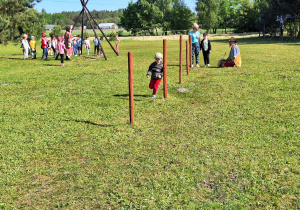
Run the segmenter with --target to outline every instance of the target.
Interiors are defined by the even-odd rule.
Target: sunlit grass
[[[147,70],[156,52],[162,52],[162,41],[121,41],[120,56],[116,57],[106,42],[104,48],[109,61],[96,60],[94,55],[74,58],[63,67],[52,58],[48,61],[34,60],[23,61],[19,45],[0,46],[0,113],[1,117],[0,148],[0,207],[5,208],[69,208],[73,209],[88,208],[178,208],[191,209],[195,208],[266,209],[296,209],[300,207],[299,188],[299,125],[300,121],[299,98],[300,71],[299,62],[299,45],[291,41],[268,41],[257,39],[238,39],[244,65],[240,68],[216,68],[216,63],[229,49],[227,40],[212,40],[211,68],[193,68],[189,77],[184,71],[183,84],[178,84],[179,41],[168,41],[168,99],[163,99],[162,84],[156,100],[150,98],[152,92],[148,87]],[[129,125],[127,51],[134,52],[135,125]],[[178,88],[185,88],[187,92],[179,92]],[[41,57],[40,49],[37,56]]]

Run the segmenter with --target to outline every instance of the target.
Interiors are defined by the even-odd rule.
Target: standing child
[[[100,55],[103,55],[103,50],[101,49],[103,49],[102,45],[103,39],[103,37],[100,37],[99,49],[101,50]],[[99,56],[99,55],[100,54],[96,55]]]
[[[200,32],[198,31],[199,27],[200,26],[196,23],[194,23],[193,26],[193,31],[192,31],[188,34],[192,36],[192,66],[193,68],[194,60],[194,54],[195,56],[196,62],[196,66],[199,67],[200,67],[199,64],[199,55],[200,47],[199,42]]]
[[[147,76],[148,79],[150,74],[151,74],[151,80],[149,84],[149,88],[154,90],[153,91],[152,98],[156,98],[157,90],[161,81],[161,80],[163,76],[163,63],[161,62],[163,57],[164,56],[160,53],[156,53],[154,59],[155,57],[155,62],[154,62],[150,65],[146,76]]]
[[[120,40],[118,35],[116,35],[115,39],[116,37],[116,50],[118,54],[119,52],[119,46]]]
[[[51,42],[51,46],[54,53],[54,57],[55,59],[58,53],[57,52],[57,41],[55,35],[52,35]]]
[[[24,60],[28,60],[29,46],[27,39],[28,35],[27,37],[27,34],[25,34],[23,35],[22,44],[24,57],[23,58]]]
[[[86,50],[87,50],[87,55],[89,55],[90,43],[89,37],[87,35],[86,38],[84,42]]]
[[[50,38],[47,42],[48,47],[47,45],[48,49],[48,54],[50,51],[50,55],[52,55],[52,49],[51,40]]]
[[[35,37],[33,36],[31,36],[31,39],[29,43],[31,49],[32,59],[36,59],[36,54],[37,56],[36,49],[36,44]]]
[[[94,43],[94,56],[96,53],[97,50],[97,56],[99,56],[99,45],[97,36],[96,35],[93,41]]]
[[[64,58],[65,44],[62,42],[63,38],[61,35],[59,38],[58,36],[58,42],[57,46],[58,52],[56,59],[56,61],[58,57],[59,54],[60,55],[61,59],[61,66],[62,66],[66,65],[64,63]]]
[[[74,38],[72,42],[73,46],[73,52],[75,56],[77,56],[78,50],[76,40],[76,38]],[[74,37],[75,37],[75,36],[74,35]]]
[[[201,41],[200,48],[200,53],[202,50],[204,61],[205,66],[203,67],[210,67],[210,62],[209,57],[211,50],[211,44],[209,39],[208,38],[207,33],[204,33],[203,36],[203,40]]]
[[[48,48],[46,34],[44,33],[42,34],[41,47],[43,50],[42,60],[45,59],[47,59],[48,55],[48,50],[47,46]]]
[[[77,53],[78,51],[79,57],[82,53],[81,49],[82,47],[82,42],[81,37],[82,36],[78,35],[78,39],[76,41],[77,49]]]

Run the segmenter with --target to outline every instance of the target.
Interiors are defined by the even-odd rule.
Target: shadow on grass
[[[116,125],[109,125],[99,124],[94,122],[81,120],[63,120],[61,121],[72,122],[83,123],[92,125],[102,127],[112,127]]]
[[[16,60],[23,60],[23,58],[19,58],[9,57],[2,57],[4,56],[0,57],[1,59],[5,59]]]
[[[59,64],[45,64],[45,66],[62,66]]]
[[[140,95],[134,94],[134,101],[143,101],[140,99],[136,99],[140,97],[141,98],[148,98],[151,96],[147,95]],[[120,97],[124,99],[128,100],[129,94],[116,94],[112,96],[116,97]]]
[[[112,95],[115,97],[129,97],[129,94],[114,94],[116,95]],[[142,97],[146,98],[150,96],[148,95],[140,95],[134,94],[134,97]]]

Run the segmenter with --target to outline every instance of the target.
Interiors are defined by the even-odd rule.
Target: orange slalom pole
[[[168,94],[167,89],[167,41],[165,38],[163,41],[163,78],[164,94],[164,98],[166,99]]]
[[[129,100],[130,116],[130,124],[134,124],[134,101],[133,84],[133,54],[132,52],[128,52],[128,72],[129,88]]]
[[[180,35],[180,50],[179,61],[180,65],[179,70],[179,84],[182,84],[182,47],[183,49],[182,42],[182,35]]]
[[[192,35],[189,35],[189,41],[190,53],[189,51],[190,55],[190,61],[189,59],[190,63],[190,68],[192,68]]]
[[[187,40],[186,42],[186,61],[187,75],[189,75],[189,45]]]

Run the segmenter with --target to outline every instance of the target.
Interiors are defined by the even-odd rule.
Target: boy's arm
[[[152,63],[149,67],[149,68],[146,75],[147,77],[148,78],[152,72]]]
[[[208,47],[209,53],[211,50],[211,44],[209,39],[208,41]]]

